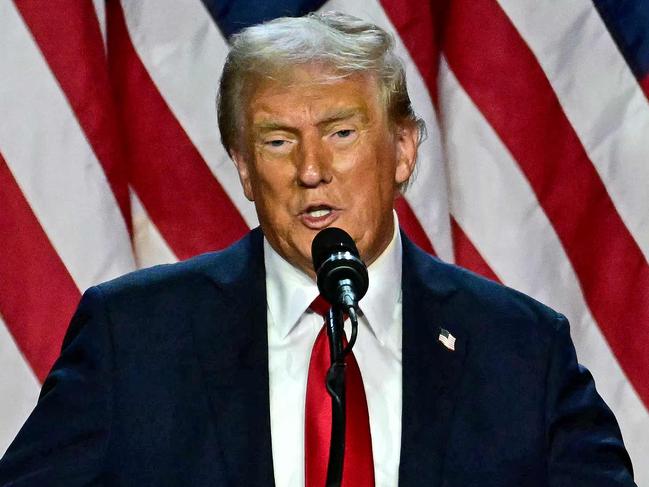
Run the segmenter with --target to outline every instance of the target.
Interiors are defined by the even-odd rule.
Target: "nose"
[[[304,187],[316,187],[321,184],[326,184],[330,182],[332,178],[331,163],[331,156],[318,136],[306,137],[301,141],[297,164],[297,180],[298,184]]]

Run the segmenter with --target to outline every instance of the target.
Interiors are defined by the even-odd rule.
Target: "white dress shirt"
[[[277,487],[303,487],[305,482],[304,453],[305,396],[309,362],[312,346],[323,323],[322,317],[306,309],[319,293],[315,282],[308,276],[287,262],[264,240],[264,251],[266,274],[269,363],[270,411],[274,474]],[[353,350],[361,371],[368,403],[376,483],[376,487],[392,487],[397,486],[401,436],[402,380],[402,332],[401,277],[402,249],[396,214],[393,238],[387,248],[369,268],[369,290],[359,304],[362,313],[359,319],[358,338]],[[348,337],[350,325],[346,321],[345,326]]]

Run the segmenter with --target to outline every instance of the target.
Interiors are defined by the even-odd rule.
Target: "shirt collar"
[[[359,302],[359,306],[368,323],[371,330],[381,343],[385,343],[391,326],[394,322],[394,316],[395,306],[401,302],[402,252],[402,244],[399,229],[399,224],[396,212],[394,212],[394,230],[391,242],[379,257],[368,267],[369,285],[367,293]]]
[[[300,317],[319,293],[316,283],[312,278],[288,262],[270,246],[266,238],[264,238],[264,254],[266,274],[266,289],[268,309],[272,320],[272,325],[278,331],[280,336],[284,338],[288,335],[297,323]]]
[[[319,293],[316,283],[306,274],[292,265],[273,249],[264,237],[264,252],[266,275],[266,285],[268,309],[272,320],[272,324],[282,337],[286,337],[293,329],[304,312]],[[365,297],[359,302],[359,306],[375,336],[382,342],[393,320],[395,306],[401,299],[402,248],[397,215],[394,211],[394,229],[392,239],[380,256],[368,267],[369,287]]]

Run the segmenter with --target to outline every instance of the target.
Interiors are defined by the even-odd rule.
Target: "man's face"
[[[325,227],[336,226],[348,232],[356,243],[362,258],[368,264],[375,260],[390,242],[393,232],[392,208],[398,185],[406,181],[413,170],[416,152],[417,132],[413,123],[391,124],[380,102],[378,87],[373,77],[358,75],[332,80],[332,72],[320,66],[308,66],[292,69],[289,74],[278,79],[257,82],[247,105],[246,119],[245,150],[233,154],[246,197],[254,202],[262,229],[271,246],[288,261],[313,277],[311,243],[316,234]]]

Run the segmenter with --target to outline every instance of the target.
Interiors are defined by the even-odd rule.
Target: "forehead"
[[[318,65],[305,65],[283,71],[270,77],[260,77],[254,80],[247,105],[247,120],[254,125],[264,121],[287,118],[294,120],[302,119],[305,121],[337,113],[349,113],[356,112],[366,118],[382,117],[382,108],[378,83],[372,74],[357,74],[343,75],[329,68]]]

